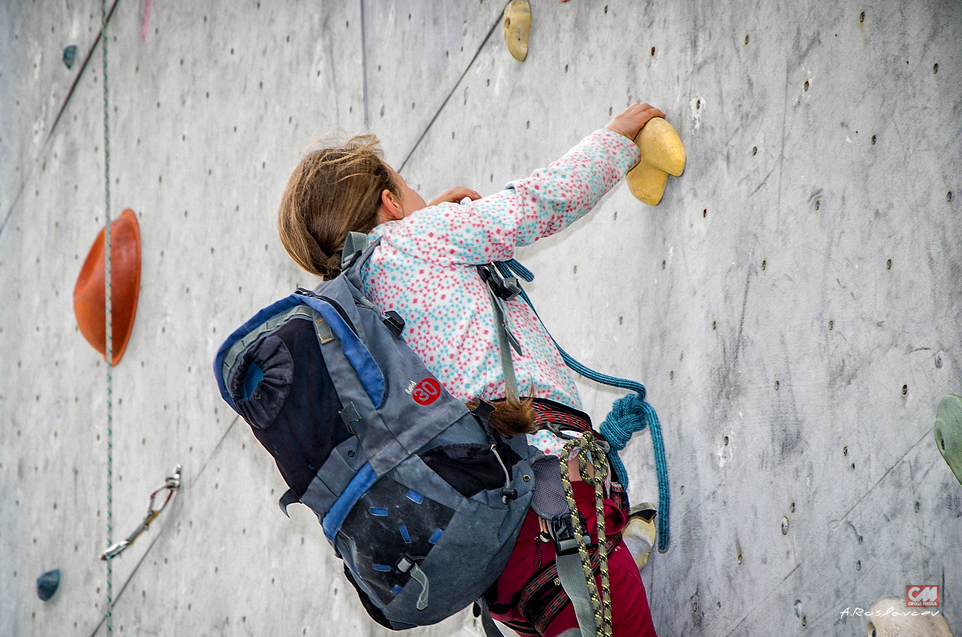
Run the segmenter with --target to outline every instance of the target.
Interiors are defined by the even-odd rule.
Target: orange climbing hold
[[[141,246],[139,225],[133,211],[127,208],[111,225],[112,365],[118,364],[123,355],[132,331],[139,294],[141,266]],[[80,331],[89,343],[106,358],[105,257],[105,229],[100,230],[81,269],[74,291],[74,311]]]

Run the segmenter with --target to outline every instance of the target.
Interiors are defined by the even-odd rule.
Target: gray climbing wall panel
[[[962,5],[956,2],[660,2],[535,0],[528,59],[519,64],[503,45],[499,1],[153,2],[118,0],[109,27],[111,214],[136,210],[143,235],[142,290],[136,324],[123,361],[113,370],[113,536],[121,540],[141,521],[150,493],[178,462],[184,466],[184,488],[144,537],[112,564],[115,635],[387,635],[362,612],[310,513],[294,506],[289,522],[274,505],[284,486],[268,456],[217,395],[209,364],[220,341],[255,310],[311,279],[292,266],[275,238],[274,213],[283,183],[304,145],[332,131],[370,129],[382,138],[387,160],[427,197],[459,183],[487,194],[551,161],[634,99],[663,108],[685,142],[689,165],[655,209],[636,202],[622,183],[590,216],[520,255],[538,276],[528,289],[558,340],[589,365],[644,381],[662,420],[671,479],[672,544],[642,571],[660,635],[864,634],[866,620],[853,614],[913,583],[942,585],[942,611],[957,633],[962,631],[962,489],[936,451],[931,430],[938,398],[962,388]],[[0,4],[0,442],[0,635],[105,634],[107,505],[106,368],[76,329],[70,299],[80,266],[104,218],[103,61],[99,44],[100,4],[41,2]],[[642,433],[625,451],[635,501],[656,498],[650,438]],[[617,394],[583,381],[584,405],[600,421]],[[63,570],[61,589],[48,603],[36,598],[35,578],[53,567]],[[468,612],[417,635],[481,634]],[[77,62],[68,70],[59,57],[69,44],[78,45]]]

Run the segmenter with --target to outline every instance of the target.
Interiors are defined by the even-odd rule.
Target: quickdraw
[[[109,561],[123,552],[144,532],[171,500],[175,492],[180,491],[182,466],[177,464],[173,475],[167,477],[163,485],[154,490],[149,496],[148,509],[146,516],[139,526],[126,539],[111,546],[100,555],[101,561]],[[155,509],[154,504],[156,496],[163,490],[167,490],[167,495],[160,507]]]

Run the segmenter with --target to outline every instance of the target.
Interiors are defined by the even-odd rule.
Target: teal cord
[[[648,428],[651,434],[655,459],[659,496],[658,535],[658,547],[660,552],[668,551],[670,543],[670,492],[666,457],[660,423],[654,408],[646,401],[646,389],[641,383],[602,374],[583,365],[567,353],[548,333],[564,362],[575,372],[593,381],[635,392],[617,400],[599,430],[612,447],[610,458],[612,466],[626,491],[628,486],[628,474],[617,452],[623,448],[633,433]],[[505,278],[513,274],[528,282],[533,280],[534,274],[513,258],[509,261],[494,264]],[[521,296],[544,325],[526,292],[520,288]]]
[[[103,65],[104,115],[105,196],[105,289],[107,394],[107,546],[113,546],[113,504],[112,500],[113,476],[112,370],[112,291],[110,177],[108,62],[107,10],[106,0],[102,0],[102,27],[101,34]],[[113,634],[112,608],[113,602],[113,569],[109,559],[107,565],[107,627],[108,635]]]

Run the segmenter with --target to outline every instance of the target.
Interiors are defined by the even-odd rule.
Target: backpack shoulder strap
[[[374,250],[381,242],[380,237],[370,242],[367,235],[356,232],[349,232],[342,251],[342,275],[360,292],[364,302],[370,303],[363,294],[363,283],[361,275],[362,269],[369,259]]]
[[[342,251],[341,265],[340,266],[342,273],[353,265],[359,254],[364,252],[368,246],[369,242],[367,235],[357,232],[348,232]]]

